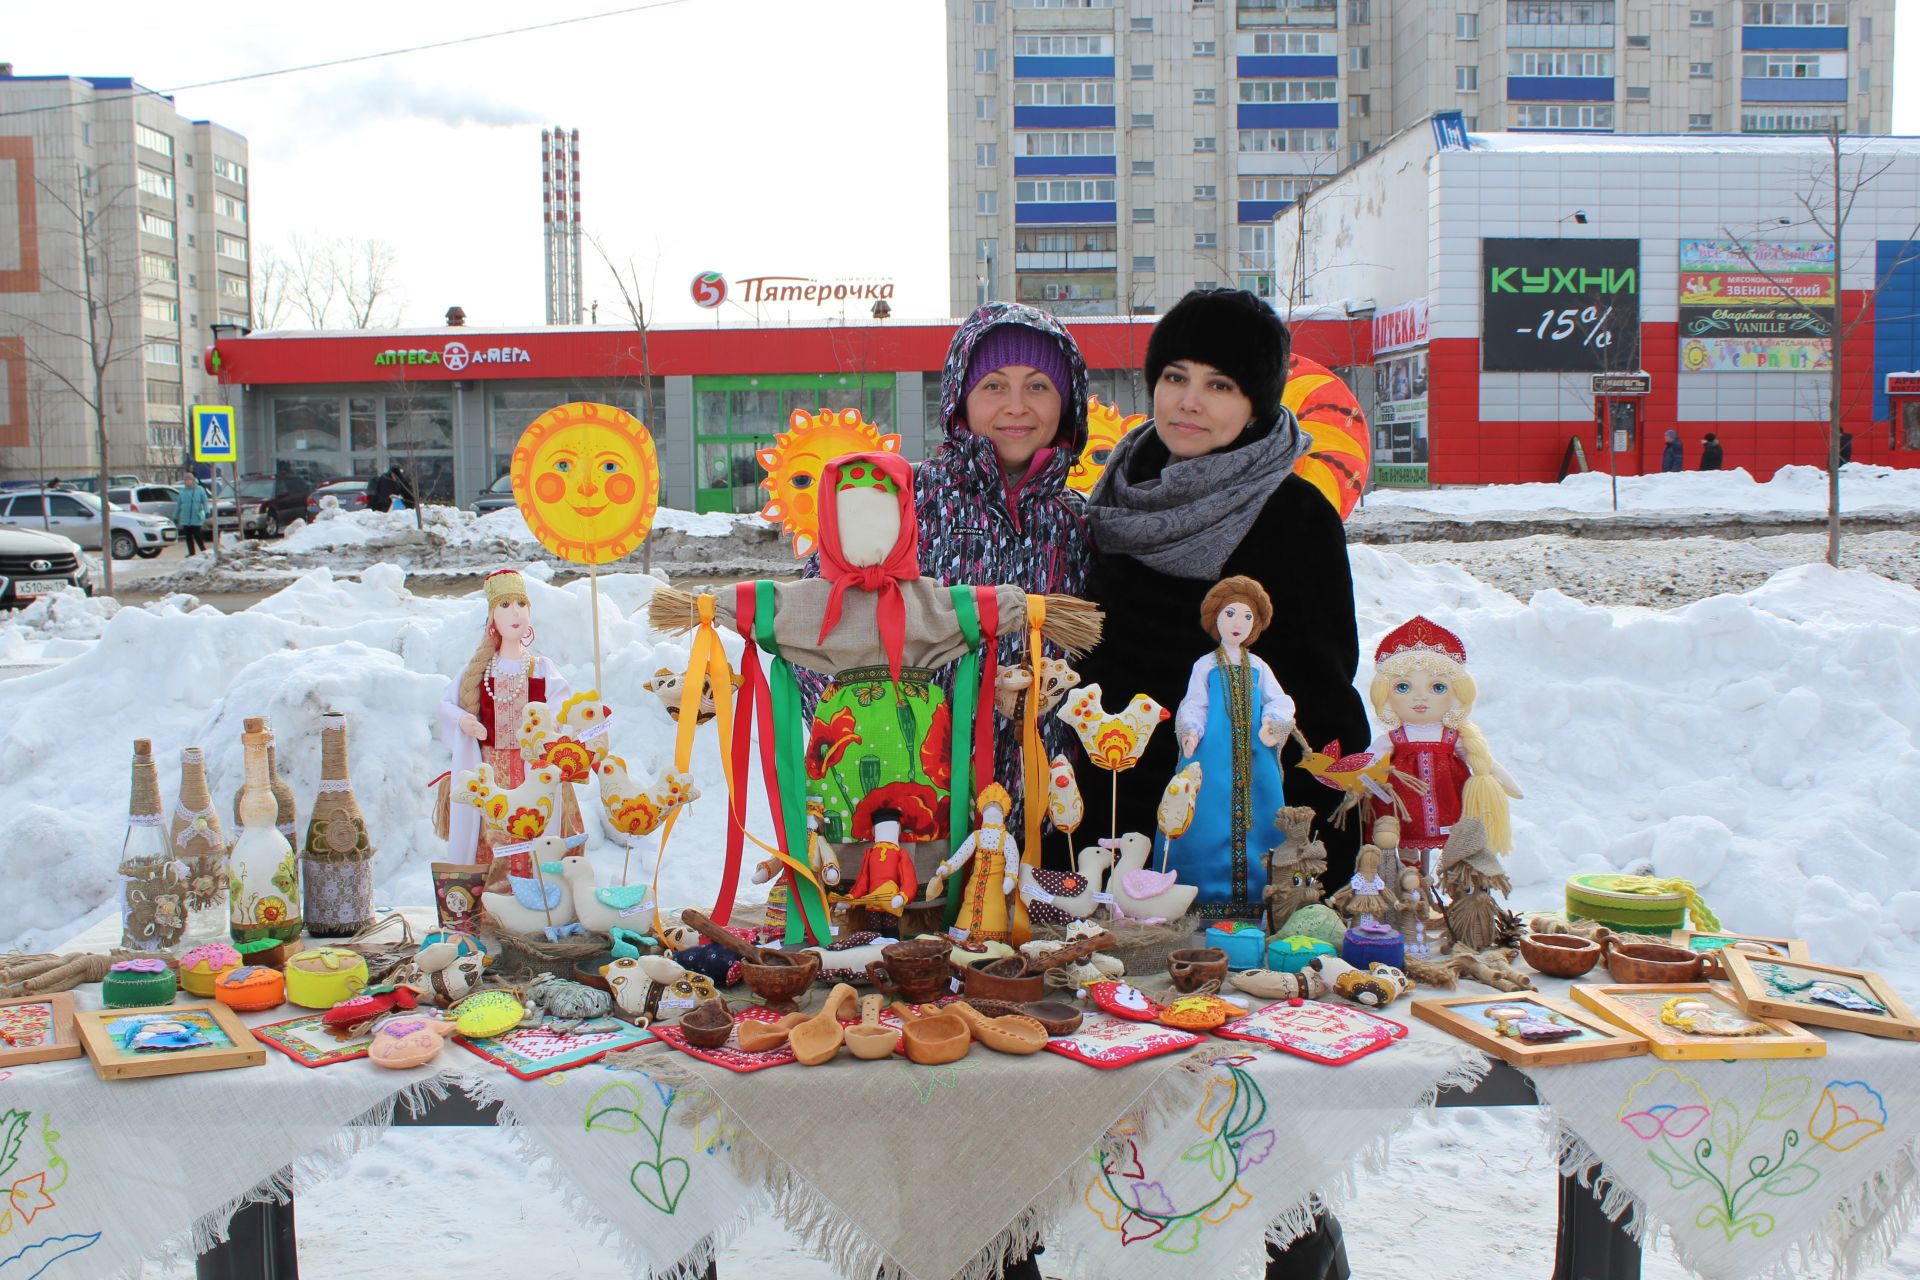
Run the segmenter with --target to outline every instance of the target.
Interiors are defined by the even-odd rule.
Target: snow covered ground
[[[1769,513],[1824,513],[1827,507],[1827,475],[1822,468],[1789,465],[1762,483],[1744,469],[1626,476],[1618,478],[1619,506],[1622,513],[1659,511]],[[1603,470],[1572,475],[1562,482],[1414,490],[1378,489],[1365,496],[1368,509],[1408,509],[1454,515],[1549,511],[1604,513],[1612,511],[1612,478]],[[1920,469],[1883,467],[1857,463],[1843,466],[1841,480],[1842,511],[1920,510]]]

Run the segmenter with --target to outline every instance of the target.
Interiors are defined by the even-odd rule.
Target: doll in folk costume
[[[492,864],[496,834],[473,805],[449,806],[451,782],[485,763],[490,766],[493,783],[505,790],[522,785],[528,771],[519,738],[526,705],[538,702],[558,707],[572,691],[551,660],[531,653],[534,631],[525,579],[518,571],[500,570],[484,579],[488,621],[477,649],[460,676],[450,682],[439,709],[440,735],[452,754],[452,776],[442,784],[435,827],[448,841],[448,861],[463,864]],[[506,875],[533,876],[529,855],[515,854],[489,873],[489,885],[504,890]],[[561,836],[579,835],[585,829],[569,785],[561,785]]]
[[[1197,909],[1204,919],[1259,919],[1263,912],[1267,870],[1264,856],[1273,843],[1270,816],[1285,804],[1277,751],[1294,728],[1295,706],[1265,661],[1248,649],[1272,621],[1272,602],[1261,584],[1243,575],[1218,582],[1202,600],[1201,623],[1218,647],[1194,663],[1187,692],[1174,715],[1182,768],[1199,763],[1202,793],[1190,827],[1170,844],[1168,864],[1184,882],[1199,887]]]
[[[1382,868],[1387,859],[1378,846],[1366,845],[1358,852],[1355,872],[1347,885],[1332,895],[1328,902],[1346,920],[1360,929],[1380,924],[1379,917],[1400,910],[1402,903],[1394,884],[1390,883]]]
[[[997,783],[989,783],[978,796],[979,826],[948,858],[942,860],[927,887],[929,897],[939,894],[946,880],[965,866],[967,872],[959,909],[952,930],[956,936],[982,942],[1010,942],[1012,935],[1011,913],[1020,860],[1018,846],[1005,826],[1012,803],[1008,792]]]
[[[1075,654],[1097,642],[1100,615],[1092,606],[1070,597],[1031,597],[1014,585],[949,588],[919,574],[912,468],[896,454],[870,453],[839,457],[825,464],[818,487],[820,578],[747,585],[700,598],[670,589],[655,590],[649,620],[658,629],[683,632],[698,625],[700,608],[710,598],[712,617],[722,626],[739,630],[741,601],[770,595],[775,608],[771,621],[756,614],[751,636],[797,667],[831,676],[808,728],[804,764],[807,798],[820,803],[824,839],[874,843],[866,857],[884,864],[872,874],[863,867],[850,888],[848,900],[870,896],[888,879],[908,903],[917,895],[918,879],[903,847],[947,839],[954,743],[958,726],[932,671],[969,652],[969,628],[985,638],[1031,631],[1033,615],[1044,613],[1040,634]],[[1044,785],[1045,758],[1033,763]],[[979,691],[990,713],[993,691]]]
[[[1391,754],[1392,811],[1375,813],[1372,843],[1429,873],[1431,852],[1445,845],[1453,825],[1468,815],[1482,820],[1489,848],[1500,855],[1511,848],[1509,798],[1522,798],[1521,788],[1493,757],[1485,737],[1470,719],[1478,688],[1467,668],[1464,645],[1456,635],[1423,617],[1416,617],[1388,634],[1377,647],[1369,697],[1377,718],[1387,730],[1371,744],[1374,755]]]

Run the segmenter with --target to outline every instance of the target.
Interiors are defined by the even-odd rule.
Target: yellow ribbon
[[[728,792],[728,812],[731,820],[736,787],[731,758],[733,708],[731,699],[733,690],[732,672],[715,625],[715,598],[709,593],[695,597],[699,621],[694,637],[688,668],[684,675],[680,714],[677,725],[674,756],[676,770],[689,771],[702,698],[708,687],[712,688],[720,756]],[[667,816],[662,832],[651,890],[655,934],[660,937],[664,922],[660,914],[659,884],[670,838],[680,812],[677,808]]]

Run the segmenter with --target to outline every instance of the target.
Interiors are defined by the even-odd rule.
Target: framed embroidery
[[[84,1051],[76,1033],[74,997],[69,993],[62,993],[0,1001],[0,1068],[81,1057]]]
[[[1665,1060],[1781,1058],[1817,1058],[1826,1056],[1826,1042],[1792,1023],[1749,1013],[1738,1006],[1729,988],[1712,982],[1677,984],[1576,984],[1570,989],[1574,1001],[1615,1024],[1647,1038],[1651,1055]]]
[[[1598,1061],[1646,1054],[1649,1046],[1645,1037],[1551,998],[1528,992],[1415,1000],[1411,1007],[1414,1016],[1521,1068]]]
[[[1409,1033],[1404,1025],[1346,1005],[1308,1001],[1299,1004],[1277,1003],[1221,1026],[1214,1034],[1227,1038],[1252,1041],[1326,1065],[1341,1065],[1386,1048]]]
[[[253,1027],[253,1035],[265,1046],[285,1055],[302,1067],[314,1068],[366,1058],[373,1037],[370,1023],[363,1028],[331,1027],[324,1023],[323,1014],[315,1013],[285,1021]]]
[[[265,1051],[233,1010],[223,1004],[205,1003],[171,1006],[164,1009],[100,1010],[77,1013],[74,1025],[100,1079],[109,1080],[179,1074],[257,1066],[265,1063]]]
[[[1068,1036],[1051,1038],[1045,1049],[1101,1069],[1119,1068],[1149,1058],[1193,1047],[1203,1042],[1203,1036],[1151,1023],[1125,1019],[1099,1012],[1088,1012],[1078,1031]]]
[[[519,1028],[495,1037],[473,1040],[456,1034],[455,1042],[478,1056],[503,1068],[520,1080],[530,1080],[595,1062],[611,1053],[645,1044],[658,1038],[653,1030],[624,1025],[604,1031],[565,1035],[537,1027]]]
[[[1885,1037],[1920,1041],[1920,1020],[1879,974],[1852,968],[1814,963],[1809,960],[1759,956],[1743,952],[1730,952],[1725,955],[1726,973],[1741,1007],[1751,1013]]]
[[[1810,958],[1808,945],[1802,940],[1776,937],[1681,929],[1673,931],[1669,940],[1673,945],[1705,956],[1704,978],[1721,979],[1725,977],[1720,952],[1733,949],[1764,957],[1780,957],[1803,960]]]

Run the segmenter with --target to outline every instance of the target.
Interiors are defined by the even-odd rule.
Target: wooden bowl
[[[923,1065],[940,1065],[956,1061],[966,1056],[972,1044],[972,1031],[959,1015],[952,1013],[939,1013],[905,1021],[903,1032],[906,1054],[910,1061]]]
[[[1014,958],[994,962],[988,965],[968,967],[962,984],[969,1003],[976,998],[1017,1004],[1041,1000],[1045,993],[1045,974],[1024,975],[1020,972],[1024,967],[1024,959]]]
[[[1054,1037],[1070,1035],[1079,1029],[1083,1019],[1082,1011],[1072,1004],[1062,1001],[1034,1001],[1019,1007],[1018,1011],[1040,1022],[1046,1029],[1049,1035]]]
[[[1666,984],[1698,982],[1702,976],[1703,960],[1702,955],[1684,949],[1655,943],[1621,943],[1610,940],[1606,950],[1607,967],[1615,982],[1625,984]]]
[[[1587,939],[1568,934],[1530,934],[1520,937],[1519,948],[1527,963],[1541,973],[1551,976],[1570,979],[1586,975],[1600,962],[1603,952],[1599,944]]]
[[[1167,972],[1174,988],[1183,993],[1191,993],[1208,983],[1223,984],[1228,973],[1229,958],[1225,950],[1217,947],[1178,949],[1167,957]]]
[[[696,1047],[714,1049],[724,1046],[733,1030],[734,1016],[723,1000],[714,999],[703,1002],[682,1016],[679,1026],[686,1042]]]
[[[882,948],[882,960],[867,965],[868,980],[877,988],[889,996],[913,1004],[929,1003],[948,992],[952,971],[950,960],[951,943],[945,939],[923,938],[894,943]]]
[[[800,997],[806,992],[818,975],[821,962],[818,953],[795,955],[774,951],[764,951],[766,958],[775,963],[757,964],[741,960],[743,981],[765,1007],[781,1012],[794,1011]]]

